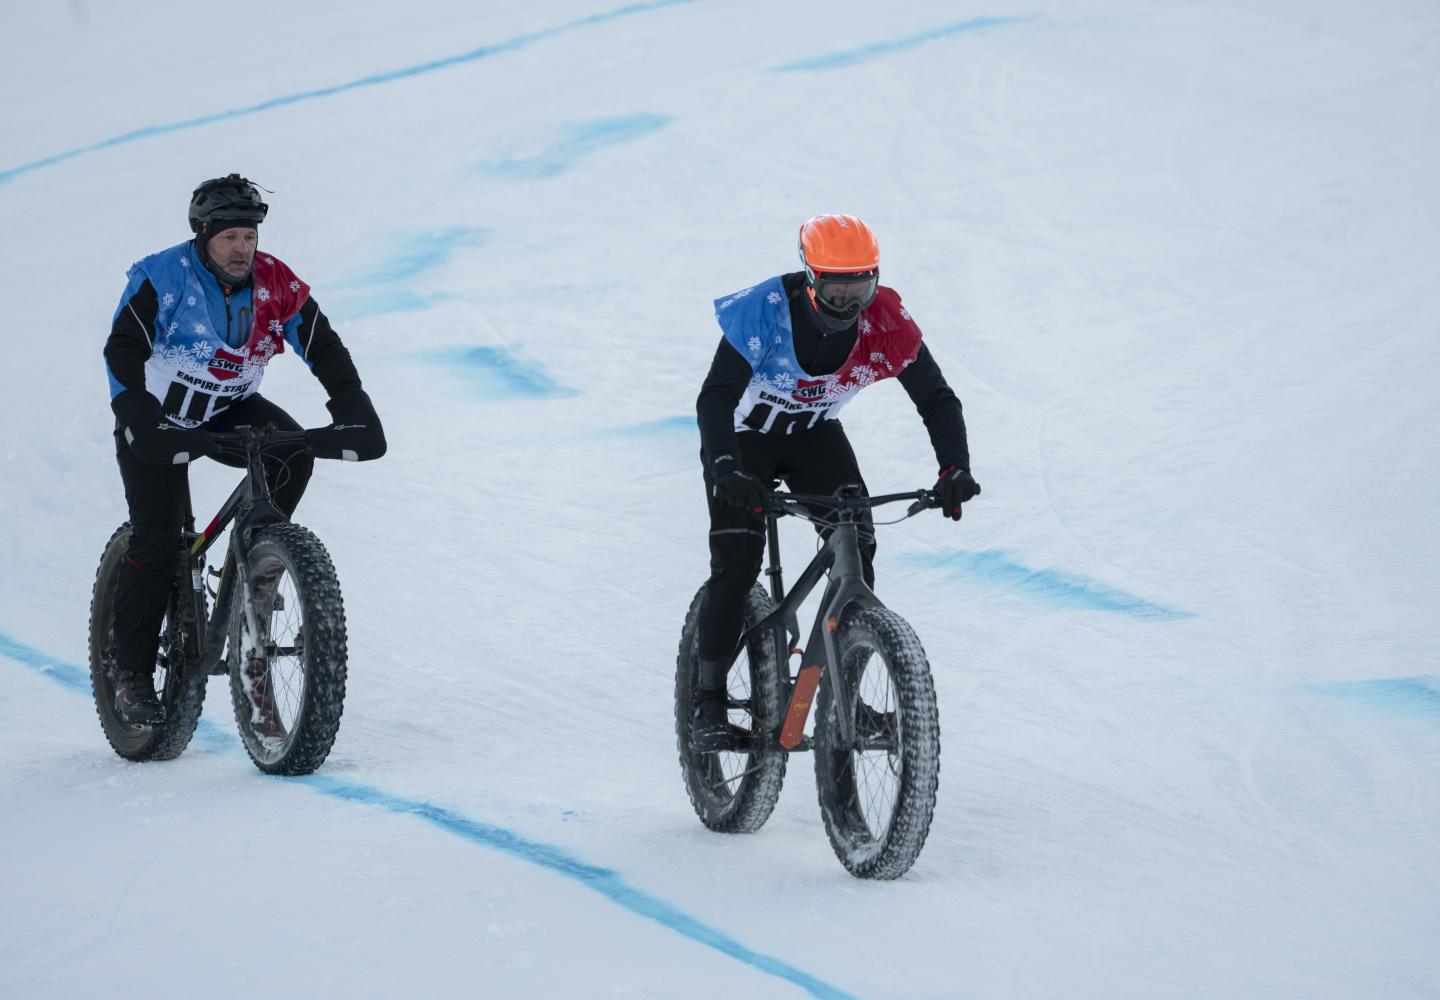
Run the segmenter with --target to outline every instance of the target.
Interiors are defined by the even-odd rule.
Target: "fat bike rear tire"
[[[157,725],[136,725],[123,722],[115,712],[115,672],[114,606],[120,568],[130,543],[131,526],[127,521],[114,532],[105,546],[95,579],[89,617],[89,666],[96,711],[107,740],[117,756],[136,762],[176,759],[187,748],[201,716],[208,677],[198,670],[198,636],[203,624],[203,599],[189,589],[189,572],[181,573],[177,555],[177,568],[160,634],[155,675],[156,690],[165,711],[164,721]]]
[[[699,675],[696,632],[706,592],[703,585],[690,604],[682,631],[677,662],[675,690],[675,724],[680,764],[688,797],[700,821],[713,832],[750,833],[759,830],[770,817],[782,789],[788,756],[784,751],[698,753],[690,748],[692,692],[698,683]],[[773,629],[753,637],[731,667],[727,679],[731,729],[743,735],[763,735],[777,727],[784,708],[786,679],[782,679],[783,647]],[[774,608],[770,597],[758,583],[747,596],[744,621],[747,630]]]

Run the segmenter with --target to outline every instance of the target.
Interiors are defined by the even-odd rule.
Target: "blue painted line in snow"
[[[331,309],[337,317],[347,319],[420,310],[449,297],[444,293],[420,294],[399,285],[442,265],[460,248],[479,246],[488,241],[489,233],[483,229],[461,226],[451,226],[398,238],[398,250],[365,272],[334,284],[339,291]]]
[[[557,846],[531,840],[507,829],[478,821],[433,803],[396,796],[376,788],[322,774],[292,779],[338,799],[375,806],[393,813],[413,816],[471,842],[503,852],[570,878],[630,911],[755,968],[801,987],[814,997],[843,999],[852,995],[826,983],[777,958],[750,949],[728,935],[700,921],[667,902],[629,884],[619,872],[589,864]]]
[[[486,162],[479,166],[480,171],[491,176],[507,179],[547,179],[564,173],[576,167],[586,157],[604,148],[636,140],[666,127],[674,119],[664,115],[640,113],[627,116],[601,119],[567,127],[560,138],[535,156]]]
[[[238,736],[223,729],[217,724],[206,718],[200,718],[191,745],[195,746],[198,739],[200,748],[210,752],[219,752],[240,749],[240,741]]]
[[[285,780],[335,798],[415,817],[478,845],[497,850],[574,880],[631,912],[770,975],[792,983],[821,1000],[853,1000],[853,995],[829,984],[780,959],[749,948],[723,932],[691,916],[666,901],[631,885],[616,871],[590,864],[559,847],[527,838],[511,830],[467,817],[463,814],[427,801],[405,798],[374,787],[319,774]],[[70,690],[89,695],[89,670],[59,661],[0,632],[0,655],[32,668]],[[239,741],[203,718],[196,732],[212,750],[235,747]]]
[[[255,104],[164,124],[144,127],[91,144],[0,171],[0,183],[5,183],[20,175],[87,154],[137,141],[359,89],[385,84],[522,49],[567,32],[639,14],[690,3],[695,0],[649,0],[649,2],[635,3],[542,29],[456,55],[362,77],[339,84],[277,97]]]
[[[483,245],[490,237],[486,230],[461,226],[452,226],[421,233],[412,234],[399,239],[399,250],[366,272],[338,283],[335,287],[350,289],[397,283],[420,275],[445,263],[457,249]]]
[[[68,689],[87,695],[91,694],[90,673],[88,667],[81,667],[55,659],[0,632],[0,655],[30,667],[49,677]]]
[[[397,289],[358,294],[340,294],[337,298],[327,300],[326,311],[333,314],[338,319],[351,320],[369,316],[421,310],[446,297],[441,295],[421,295],[405,289]]]
[[[878,42],[852,49],[797,61],[772,68],[773,72],[789,72],[839,69],[882,57],[960,33],[1013,24],[1033,19],[1032,15],[1031,16],[981,17],[942,26],[902,38]]]
[[[518,360],[503,347],[478,346],[469,348],[455,348],[443,350],[430,355],[431,359],[472,379],[488,398],[524,398],[531,399],[554,398],[576,395],[576,390],[566,386],[549,376],[537,363]]]
[[[680,415],[655,420],[606,428],[597,433],[607,436],[634,437],[648,437],[662,435],[685,435],[694,437],[695,443],[699,443],[697,422],[695,415]]]
[[[1170,620],[1194,618],[1192,613],[1159,605],[1122,590],[1110,587],[1086,577],[1024,566],[999,549],[974,552],[909,553],[903,558],[911,565],[950,571],[953,575],[971,578],[985,584],[1013,591],[1039,600],[1053,607],[1070,610],[1096,610],[1124,614],[1141,619]]]
[[[56,659],[5,634],[0,632],[0,656],[30,667],[69,690],[90,697],[92,693],[89,668],[67,663]],[[238,745],[238,738],[225,732],[205,718],[198,723],[196,735],[207,749],[215,750]]]
[[[1440,675],[1431,675],[1344,682],[1314,683],[1305,685],[1305,689],[1318,694],[1360,703],[1371,707],[1408,714],[1428,716],[1440,716]]]

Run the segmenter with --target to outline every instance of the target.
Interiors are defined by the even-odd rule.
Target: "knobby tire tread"
[[[202,713],[208,678],[197,671],[197,634],[204,622],[196,623],[194,631],[185,636],[186,658],[184,663],[168,667],[179,671],[178,681],[165,684],[171,693],[159,692],[165,708],[165,721],[157,726],[130,726],[121,721],[114,710],[112,683],[106,675],[105,648],[114,642],[108,631],[113,614],[116,580],[121,560],[128,548],[132,527],[127,521],[113,532],[106,544],[96,574],[89,614],[89,662],[93,696],[97,715],[108,743],[119,757],[135,762],[172,760],[184,752],[192,738]],[[177,595],[173,584],[164,623],[167,633],[174,627],[171,618],[176,609],[177,598],[190,595]]]
[[[818,797],[830,843],[841,863],[856,877],[871,879],[896,879],[911,868],[923,848],[932,821],[938,785],[940,761],[938,709],[930,667],[920,640],[905,620],[886,608],[852,608],[843,617],[838,643],[842,668],[848,668],[854,652],[866,645],[879,651],[885,658],[896,693],[902,753],[900,784],[890,825],[883,838],[874,840],[855,806],[854,761],[843,764],[850,751],[833,745],[841,733],[833,716],[837,708],[835,690],[829,678],[822,682],[817,702],[816,775]]]
[[[252,563],[272,546],[293,578],[301,600],[305,639],[305,691],[296,725],[299,733],[281,758],[267,762],[256,755],[259,742],[252,725],[250,701],[240,680],[241,650],[231,649],[231,691],[236,720],[246,749],[255,765],[266,773],[295,776],[312,773],[327,759],[338,733],[343,710],[347,675],[347,640],[345,614],[339,583],[332,561],[318,537],[300,525],[288,522],[263,528],[249,551]],[[237,599],[234,615],[242,615]],[[232,627],[232,637],[239,631]]]
[[[709,787],[712,772],[718,769],[717,755],[695,753],[689,749],[691,687],[698,679],[696,640],[698,617],[706,595],[703,585],[692,600],[684,622],[677,661],[675,692],[675,724],[680,764],[687,794],[698,818],[709,830],[726,833],[751,833],[760,829],[772,813],[782,789],[788,756],[785,752],[749,753],[744,770],[750,772],[736,782],[733,792],[727,796],[713,793]],[[776,725],[784,708],[784,684],[780,670],[787,669],[774,642],[759,641],[770,647],[768,653],[753,646],[746,656],[751,662],[751,699],[760,698],[767,725]],[[769,595],[758,583],[747,596],[744,628],[751,626],[774,608]]]

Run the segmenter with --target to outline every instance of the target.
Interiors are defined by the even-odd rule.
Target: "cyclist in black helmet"
[[[131,267],[104,352],[116,425],[116,451],[133,530],[115,596],[116,712],[128,723],[159,723],[164,717],[153,683],[159,633],[186,506],[189,462],[205,455],[237,467],[244,463],[216,452],[210,433],[245,425],[302,429],[292,417],[258,393],[266,362],[289,346],[326,388],[332,425],[307,432],[305,451],[271,456],[266,473],[277,505],[289,515],[300,501],[313,466],[313,456],[365,460],[381,457],[387,449],[382,427],[349,354],[303,282],[278,258],[257,251],[258,228],[269,210],[256,185],[235,173],[202,183],[192,194],[188,216],[193,238],[138,261]]]

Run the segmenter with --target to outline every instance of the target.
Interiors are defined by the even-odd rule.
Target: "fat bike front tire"
[[[759,830],[769,818],[781,792],[788,756],[784,751],[698,753],[690,748],[692,693],[699,680],[697,641],[698,618],[707,594],[703,586],[691,602],[683,627],[677,662],[675,690],[675,724],[680,764],[688,797],[700,821],[713,832],[750,833]],[[786,661],[773,631],[754,636],[729,670],[727,681],[730,727],[741,735],[763,736],[778,726],[785,701],[781,670]],[[744,621],[747,630],[774,608],[769,595],[757,584],[747,596]]]
[[[289,522],[263,528],[249,550],[249,594],[237,594],[230,623],[229,642],[230,686],[236,721],[246,751],[260,771],[280,775],[311,774],[326,760],[336,738],[343,710],[347,672],[347,645],[345,615],[338,581],[331,559],[319,539],[307,529]]]
[[[89,617],[89,666],[96,711],[107,741],[118,756],[137,762],[175,759],[187,748],[201,716],[208,677],[198,670],[198,636],[203,624],[203,604],[194,607],[199,598],[188,587],[189,574],[176,572],[159,638],[155,677],[156,691],[164,708],[165,720],[156,726],[125,723],[115,711],[115,678],[117,669],[114,632],[115,600],[121,564],[129,547],[132,529],[128,521],[115,531],[105,546],[95,579]],[[183,602],[192,602],[189,614]]]
[[[934,686],[925,652],[913,630],[901,617],[884,608],[850,608],[843,617],[838,638],[840,677],[823,677],[818,696],[815,738],[815,768],[818,796],[827,835],[840,862],[857,878],[896,879],[910,869],[922,850],[932,819],[939,780],[939,721]],[[841,713],[848,715],[856,739],[847,744],[841,724]]]

